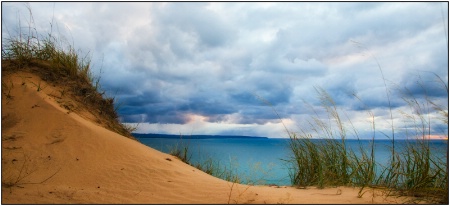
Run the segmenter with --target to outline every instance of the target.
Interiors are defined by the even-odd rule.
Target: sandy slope
[[[37,92],[37,84],[48,85],[30,73],[16,73],[2,78],[2,203],[131,203],[206,203],[210,204],[243,203],[290,203],[330,203],[335,204],[396,203],[406,201],[402,199],[387,198],[369,189],[362,198],[357,198],[358,190],[353,188],[299,189],[288,187],[250,186],[230,183],[208,175],[180,161],[174,157],[157,151],[138,142],[124,137],[101,127],[81,116],[62,108],[55,97],[60,89],[49,85],[42,91]]]

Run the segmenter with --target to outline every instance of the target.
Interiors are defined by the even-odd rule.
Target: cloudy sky
[[[362,138],[371,136],[371,113],[374,117],[377,131],[388,133],[393,121],[397,132],[404,130],[414,131],[414,120],[400,113],[414,111],[402,97],[406,97],[397,89],[408,89],[406,93],[425,105],[425,97],[448,111],[448,50],[448,3],[239,3],[6,3],[2,2],[2,37],[17,34],[20,25],[25,29],[30,23],[40,33],[62,36],[83,54],[88,54],[92,59],[92,72],[100,77],[101,88],[110,96],[115,96],[121,121],[127,123],[140,123],[137,132],[145,133],[242,135],[276,137],[288,137],[283,124],[292,132],[312,129],[307,126],[317,114],[321,120],[332,125],[332,121],[322,107],[317,90],[325,90],[334,101],[347,128],[356,128]],[[423,108],[421,112],[432,124],[432,135],[448,133],[448,125],[439,120],[439,113]],[[30,21],[28,7],[31,11],[34,21]],[[383,133],[378,133],[376,138],[384,138]]]

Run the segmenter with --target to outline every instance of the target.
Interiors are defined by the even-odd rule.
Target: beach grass
[[[358,151],[347,148],[346,141],[352,139],[360,140],[359,132],[343,111],[339,110],[334,101],[326,91],[320,88],[315,88],[325,115],[321,116],[319,111],[312,111],[316,116],[311,116],[306,124],[308,128],[303,128],[298,133],[289,132],[290,140],[289,146],[292,153],[291,158],[286,160],[290,165],[290,175],[292,184],[299,187],[314,186],[321,188],[328,186],[353,186],[360,187],[360,195],[364,194],[364,188],[384,188],[387,195],[404,195],[416,197],[417,202],[422,200],[446,204],[448,203],[448,149],[446,158],[441,157],[446,155],[432,153],[433,147],[430,141],[431,136],[436,134],[432,129],[434,124],[439,121],[448,125],[448,108],[437,103],[427,96],[420,99],[412,95],[407,89],[399,90],[398,94],[408,94],[401,97],[409,106],[410,112],[402,111],[395,118],[403,118],[403,122],[408,122],[409,128],[394,124],[393,109],[390,110],[391,114],[390,134],[382,133],[383,138],[390,140],[389,150],[390,155],[388,164],[382,164],[375,161],[376,151],[374,147],[374,140],[380,138],[375,136],[380,133],[376,127],[375,116],[369,107],[365,109],[368,113],[372,135],[369,146],[364,146],[359,142],[360,146]],[[448,145],[448,135],[444,132],[439,134],[444,142]],[[448,88],[442,79],[438,78],[447,92]],[[399,140],[400,133],[405,139]],[[356,100],[361,100],[355,95]],[[430,114],[439,114],[438,116]],[[349,134],[353,134],[350,138]]]
[[[191,161],[192,156],[192,152],[190,148],[189,143],[184,142],[181,136],[180,141],[171,148],[169,154],[170,154],[178,158],[182,161],[208,174],[227,181],[235,183],[240,183],[243,181],[237,171],[237,165],[235,165],[231,159],[228,165],[226,164],[221,164],[221,162],[212,158],[213,157],[207,157],[204,161],[195,163]]]
[[[81,55],[81,51],[76,50],[62,35],[50,33],[43,35],[39,33],[33,23],[34,22],[32,12],[30,8],[28,8],[30,18],[27,25],[21,25],[19,20],[18,30],[16,34],[9,33],[9,36],[2,37],[2,70],[3,74],[21,71],[30,71],[37,75],[46,82],[61,86],[60,99],[69,94],[78,102],[86,107],[85,110],[90,112],[96,117],[96,121],[111,130],[133,139],[131,133],[134,128],[121,124],[118,120],[118,115],[114,105],[115,97],[106,97],[103,92],[99,91],[99,83],[100,77],[96,77],[91,70],[91,60],[89,54]],[[41,82],[27,82],[25,79],[22,85],[30,83],[35,86],[38,92],[43,91],[48,85]],[[49,30],[54,31],[51,27]],[[9,32],[9,28],[5,29]]]
[[[245,166],[239,163],[239,157],[229,156],[228,160],[221,159],[221,160],[199,150],[196,158],[192,158],[194,153],[189,141],[190,140],[183,139],[181,135],[179,141],[169,147],[169,151],[168,153],[176,157],[180,160],[210,175],[230,182],[249,185],[267,185],[267,178],[272,176],[274,165],[271,163],[262,165],[261,162],[248,162]],[[241,168],[243,166],[248,169],[244,172]],[[276,184],[268,184],[277,186]]]
[[[177,157],[182,161],[188,164],[192,164],[190,162],[192,155],[190,152],[189,145],[189,144],[182,141],[182,137],[180,137],[180,141],[177,144],[172,147],[169,153],[170,154]]]

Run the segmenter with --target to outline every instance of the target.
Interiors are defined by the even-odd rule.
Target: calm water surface
[[[289,139],[278,139],[274,138],[264,139],[203,139],[187,139],[151,138],[138,138],[140,142],[153,148],[163,152],[168,153],[177,146],[182,149],[182,145],[188,145],[191,155],[191,161],[193,164],[202,163],[211,158],[222,166],[233,170],[241,179],[242,183],[266,184],[287,185],[291,185],[289,174],[289,165],[282,159],[289,159],[291,154],[289,147]],[[392,143],[388,140],[375,140],[375,159],[378,164],[386,164],[390,158],[390,145]],[[446,158],[448,145],[445,141],[430,141],[432,153],[437,155],[441,158]],[[367,140],[347,140],[347,147],[358,153],[361,147],[369,151],[371,142]],[[400,148],[405,141],[398,141],[395,146]]]

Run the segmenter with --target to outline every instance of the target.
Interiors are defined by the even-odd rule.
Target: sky
[[[317,126],[319,121],[333,128],[334,134],[338,133],[332,111],[328,113],[320,97],[330,96],[334,103],[327,108],[336,108],[349,137],[369,138],[373,136],[373,122],[375,122],[376,138],[388,138],[394,124],[396,137],[418,134],[417,127],[423,120],[430,128],[430,137],[441,137],[448,132],[448,86],[448,2],[429,3],[417,2],[402,3],[382,2],[286,2],[282,3],[202,2],[163,2],[115,3],[98,2],[26,3],[2,2],[2,39],[26,32],[30,24],[41,35],[51,34],[73,46],[84,56],[91,58],[92,73],[100,78],[101,90],[110,97],[114,97],[121,122],[138,126],[137,133],[237,135],[289,138],[288,132],[309,133],[319,136],[311,125]],[[434,111],[431,102],[446,111],[447,115]],[[409,100],[414,99],[420,106],[418,111]]]

